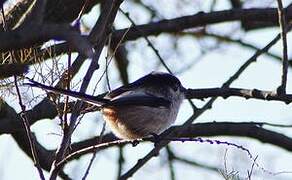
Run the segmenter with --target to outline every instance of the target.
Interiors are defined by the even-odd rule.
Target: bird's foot
[[[140,142],[136,139],[135,139],[131,141],[132,146],[134,147],[138,145],[139,143]]]
[[[150,135],[154,138],[151,140],[154,144],[154,148],[155,146],[156,148],[161,140],[160,136],[158,134],[154,133],[150,133]]]

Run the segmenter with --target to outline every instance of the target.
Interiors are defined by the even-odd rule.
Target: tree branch
[[[188,29],[212,24],[217,23],[240,20],[250,21],[257,21],[272,22],[277,25],[277,8],[258,9],[254,8],[255,9],[237,9],[221,11],[214,12],[208,13],[200,13],[193,15],[170,19],[166,20],[162,20],[157,22],[151,22],[146,24],[140,25],[130,28],[129,33],[127,28],[113,31],[112,40],[113,38],[113,45],[120,41],[120,40],[124,35],[126,31],[128,33],[123,40],[124,42],[127,41],[135,40],[144,36],[158,35],[162,33],[174,33],[182,31]],[[56,53],[57,56],[68,51],[69,46],[65,43],[61,43],[52,47]],[[292,6],[288,6],[286,10],[287,13],[286,16],[287,21],[292,18]],[[91,42],[96,42],[96,38],[92,39],[91,38]],[[48,56],[43,59],[50,58],[50,56]]]
[[[194,98],[201,99],[212,97],[223,97],[224,99],[229,97],[232,96],[242,97],[248,99],[252,98],[255,99],[260,99],[269,101],[273,100],[274,101],[280,101],[284,102],[288,104],[292,102],[292,94],[278,94],[277,92],[273,91],[264,91],[256,89],[251,89],[231,88],[227,88],[223,87],[221,88],[215,88],[195,89],[188,89],[186,93],[186,97],[190,99]]]
[[[161,33],[173,33],[181,31],[192,28],[209,25],[217,23],[233,21],[260,21],[273,22],[276,26],[278,22],[277,9],[275,8],[267,8],[263,9],[254,8],[250,9],[236,9],[220,11],[205,13],[201,12],[193,15],[180,17],[167,20],[162,20],[157,22],[153,22],[141,25],[136,26],[131,28],[124,39],[125,41],[134,40],[143,36],[158,35]],[[123,29],[113,32],[113,38],[115,42],[121,37],[127,29]],[[286,15],[287,20],[292,19],[292,6],[288,6],[286,10],[287,14]]]
[[[45,42],[51,39],[60,39],[68,41],[70,45],[74,46],[77,51],[82,54],[86,56],[91,58],[93,55],[92,47],[90,43],[79,34],[78,32],[68,25],[64,24],[44,24],[40,25],[33,25],[21,27],[11,31],[7,32],[0,32],[0,41],[2,42],[0,45],[0,51],[16,50],[17,49],[29,47],[33,44]]]
[[[224,136],[228,136],[249,137],[258,140],[263,143],[268,143],[287,150],[292,152],[292,140],[291,138],[280,133],[265,129],[253,123],[246,123],[218,122],[212,122],[208,123],[199,123],[193,124],[186,129],[182,126],[173,126],[163,133],[160,140],[161,141],[167,141],[172,138],[188,138],[201,137]],[[108,142],[104,142],[100,144],[94,144],[85,148],[74,151],[70,154],[65,157],[58,165],[59,169],[60,168],[69,161],[79,157],[88,153],[91,153],[97,150],[101,150],[116,146],[122,146],[127,144],[131,144],[134,142],[130,140],[115,140]],[[138,139],[136,143],[142,142],[149,141],[153,142],[154,138],[150,137],[148,138]],[[169,136],[164,140],[163,134],[169,134],[171,132],[176,132],[170,136]],[[123,175],[120,179],[128,178],[128,175]],[[138,163],[142,163],[139,160]]]
[[[286,94],[286,89],[288,70],[288,59],[287,46],[286,27],[286,14],[283,7],[282,2],[281,0],[277,0],[278,4],[278,9],[279,23],[281,31],[282,44],[283,48],[283,56],[282,71],[281,84],[278,88],[277,92],[279,93],[277,94]]]

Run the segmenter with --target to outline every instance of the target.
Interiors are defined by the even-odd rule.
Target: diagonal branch
[[[47,0],[36,0],[33,5],[33,7],[31,11],[26,14],[23,15],[26,16],[24,20],[20,26],[26,26],[30,24],[34,25],[41,25],[43,22]]]

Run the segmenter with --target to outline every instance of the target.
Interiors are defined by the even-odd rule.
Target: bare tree
[[[219,98],[240,97],[243,103],[249,99],[257,99],[267,103],[274,101],[290,104],[292,99],[287,82],[289,68],[292,64],[288,57],[289,39],[287,35],[291,28],[292,4],[284,3],[280,0],[271,4],[267,1],[256,4],[256,1],[247,1],[231,0],[224,3],[217,1],[182,1],[98,0],[94,1],[86,0],[20,0],[16,1],[0,1],[2,14],[0,33],[0,71],[2,99],[0,106],[0,134],[10,134],[19,147],[33,162],[40,179],[56,179],[60,177],[64,179],[76,178],[64,169],[68,163],[78,160],[88,154],[93,154],[85,169],[77,168],[81,178],[86,179],[89,173],[97,170],[91,167],[97,155],[107,154],[103,150],[118,146],[116,179],[126,179],[133,176],[138,172],[143,172],[143,166],[156,156],[165,157],[170,179],[176,179],[179,169],[176,164],[189,164],[193,169],[202,168],[212,172],[221,172],[224,179],[243,178],[252,179],[254,168],[271,175],[276,175],[257,162],[257,158],[249,149],[238,144],[223,140],[204,139],[199,137],[229,136],[234,137],[244,137],[273,145],[292,152],[292,138],[278,131],[277,128],[291,128],[290,124],[271,123],[267,121],[249,121],[242,117],[240,123],[227,120],[218,123],[215,118],[203,123],[195,123],[205,112],[214,108],[214,104]],[[110,76],[117,76],[122,84],[128,84],[137,71],[133,67],[150,70],[163,69],[178,76],[197,71],[196,64],[201,62],[214,52],[227,52],[235,46],[243,51],[247,49],[253,54],[238,63],[242,63],[234,73],[226,66],[226,71],[230,77],[226,80],[216,79],[222,85],[214,84],[212,89],[190,83],[185,85],[188,89],[186,94],[189,104],[184,104],[183,108],[189,106],[192,110],[185,116],[184,123],[170,128],[159,136],[159,140],[150,137],[134,141],[117,139],[112,133],[105,131],[102,117],[94,124],[103,131],[91,134],[91,138],[87,138],[73,143],[72,138],[81,123],[86,124],[90,113],[98,112],[98,108],[79,100],[75,101],[68,97],[47,92],[45,96],[32,93],[32,89],[21,85],[30,78],[48,85],[89,94],[96,94],[96,88],[100,92],[110,91],[115,79]],[[246,152],[252,163],[247,174],[242,175],[227,171],[227,167],[211,166],[198,162],[176,151],[176,147],[185,145],[169,143],[176,141],[185,142],[215,144],[235,147],[239,150]],[[270,89],[249,88],[244,86],[230,87],[258,58],[263,56],[276,62],[277,66],[281,66],[281,77],[276,88]],[[31,131],[31,126],[48,118],[60,124],[56,125],[61,128],[61,139],[57,149],[50,150],[37,139],[38,134]],[[125,161],[130,158],[125,155],[126,149],[146,143],[152,145],[155,140],[155,146],[139,160],[125,168]],[[264,41],[259,44],[247,42],[244,37],[254,33],[265,34],[268,29],[278,33],[269,39],[265,36]],[[269,50],[280,42],[281,54]],[[192,44],[196,44],[196,53],[189,49]],[[12,105],[12,96],[18,105]],[[205,100],[204,103],[195,101],[191,99]],[[103,178],[103,171],[98,174]],[[100,82],[106,82],[103,87]],[[215,61],[221,61],[220,57]],[[112,66],[112,60],[116,66]],[[234,61],[241,57],[237,56]]]

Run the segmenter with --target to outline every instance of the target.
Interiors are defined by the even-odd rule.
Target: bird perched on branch
[[[185,89],[177,77],[167,73],[157,72],[153,72],[127,85],[122,86],[110,92],[102,98],[97,96],[92,96],[58,88],[47,86],[31,80],[27,85],[44,89],[55,93],[62,94],[74,97],[90,103],[100,107],[102,113],[104,118],[111,129],[116,136],[123,139],[134,139],[144,137],[153,134],[159,134],[165,130],[173,124],[177,116],[181,104],[185,96]]]

